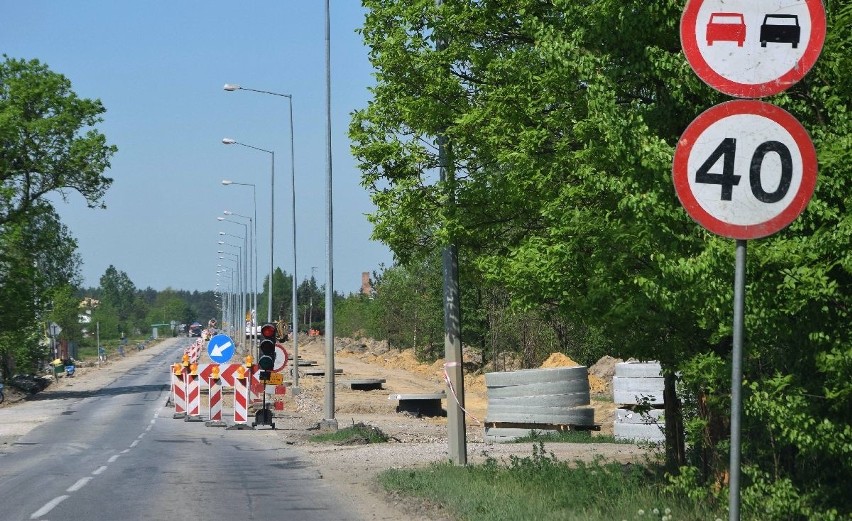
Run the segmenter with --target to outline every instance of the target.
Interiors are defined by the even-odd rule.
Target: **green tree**
[[[64,196],[69,189],[82,195],[90,207],[102,206],[101,199],[113,180],[102,175],[117,147],[106,144],[106,137],[93,128],[102,121],[101,115],[106,111],[100,101],[79,98],[71,88],[71,82],[63,75],[50,71],[48,67],[37,60],[14,59],[4,55],[0,66],[0,225],[26,217],[39,200],[48,193],[57,192]]]
[[[410,262],[407,266],[395,266],[384,271],[377,279],[375,287],[376,293],[374,304],[379,310],[377,324],[381,337],[386,338],[391,346],[398,348],[413,348],[416,355],[432,362],[443,350],[444,338],[443,323],[441,261],[440,256],[433,255],[423,260]]]
[[[143,296],[138,293],[135,286],[127,274],[110,265],[100,279],[100,287],[101,305],[107,304],[107,309],[112,310],[116,313],[116,320],[119,332],[129,335],[146,330],[150,324],[146,324],[147,305]]]
[[[727,391],[716,378],[730,372],[733,243],[701,230],[683,211],[670,184],[673,149],[688,122],[711,105],[727,99],[699,81],[683,58],[677,33],[683,2],[525,0],[482,2],[369,0],[363,34],[377,73],[371,104],[354,114],[350,132],[364,183],[375,203],[374,238],[387,243],[404,264],[455,237],[464,269],[475,270],[472,280],[508,290],[513,307],[534,311],[603,339],[619,349],[611,354],[661,360],[667,375],[667,391],[673,391],[676,370],[684,375],[690,454],[701,487],[725,482]],[[849,382],[851,354],[847,312],[850,294],[849,164],[844,158],[850,148],[849,33],[837,30],[827,38],[821,59],[805,80],[771,101],[796,115],[810,131],[820,157],[820,182],[808,211],[786,230],[750,245],[745,374],[751,394],[746,402],[744,462],[750,480],[743,498],[746,511],[772,507],[801,518],[850,512],[850,499],[837,484],[850,482],[852,435],[840,412],[852,410]],[[669,464],[686,464],[676,401],[666,415]],[[456,178],[451,188],[436,180],[436,139],[444,135]],[[831,28],[849,21],[849,3],[831,2],[826,6]],[[455,213],[445,213],[448,192],[456,203]],[[804,396],[820,397],[805,408]],[[436,51],[435,34],[446,43]]]
[[[300,310],[300,330],[305,331],[311,328],[313,323],[318,320],[324,320],[324,288],[317,285],[316,277],[312,277],[303,281],[297,289],[297,294]]]
[[[69,288],[78,284],[80,259],[76,251],[76,241],[65,226],[60,223],[58,217],[51,206],[42,202],[37,202],[30,211],[27,220],[6,223],[0,226],[0,296],[0,355],[7,374],[13,365],[17,367],[18,372],[30,372],[35,370],[39,361],[46,355],[41,342],[52,309],[64,321],[69,320],[69,336],[76,330],[68,317],[73,315],[73,305],[69,301]]]

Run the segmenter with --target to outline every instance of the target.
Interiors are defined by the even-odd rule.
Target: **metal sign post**
[[[729,520],[740,520],[740,473],[742,397],[742,372],[743,342],[745,303],[745,288],[747,240],[736,240],[736,252],[733,315],[733,334],[731,392],[731,444],[729,464]]]
[[[816,152],[808,134],[798,121],[785,111],[770,104],[752,100],[737,100],[715,106],[698,116],[686,129],[680,139],[674,156],[673,181],[679,199],[689,215],[697,222],[714,234],[736,239],[731,397],[731,428],[729,514],[731,521],[739,520],[742,389],[742,368],[747,240],[765,237],[779,231],[795,220],[808,204],[816,185],[817,169]]]
[[[807,206],[816,185],[817,161],[813,144],[805,129],[792,115],[773,105],[754,100],[743,100],[720,104],[704,112],[689,125],[679,140],[674,156],[673,179],[678,197],[687,212],[694,220],[713,233],[736,240],[731,387],[731,417],[729,487],[729,521],[740,520],[740,485],[744,315],[747,240],[769,236],[790,224]],[[680,24],[681,47],[691,67],[702,80],[717,91],[740,98],[757,98],[782,92],[803,78],[816,62],[825,40],[826,20],[822,0],[688,0]]]

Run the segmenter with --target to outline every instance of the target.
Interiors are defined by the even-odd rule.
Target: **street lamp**
[[[234,291],[234,276],[233,268],[221,264],[217,264],[218,271],[217,272],[218,275],[226,274],[230,282],[229,289],[225,296],[225,305],[223,311],[223,329],[232,331],[231,333],[233,336],[234,301],[235,299],[233,295]],[[219,259],[223,259],[222,257],[218,257]]]
[[[289,107],[290,140],[291,164],[292,232],[293,261],[292,282],[292,314],[291,318],[293,333],[293,349],[294,353],[293,390],[297,393],[299,389],[298,382],[298,325],[297,278],[296,225],[296,201],[295,178],[294,145],[293,108],[292,94],[287,94],[249,88],[234,84],[226,83],[223,88],[230,92],[242,90],[277,96],[287,98]]]
[[[326,250],[327,262],[327,275],[325,297],[325,313],[326,381],[325,418],[322,423],[329,429],[337,430],[338,423],[335,417],[334,391],[335,387],[334,366],[334,358],[335,354],[334,345],[333,300],[333,222],[332,199],[332,146],[331,123],[331,97],[330,48],[330,0],[325,0],[324,10],[325,16],[325,47],[326,123]]]
[[[239,311],[235,315],[234,323],[240,322],[244,329],[244,320],[238,317],[240,316],[244,317],[245,311],[245,288],[243,283],[244,271],[242,260],[242,248],[238,246],[227,243],[223,241],[219,241],[219,245],[225,245],[232,246],[239,249],[239,254],[235,254],[227,251],[218,250],[219,259],[226,259],[220,255],[228,255],[235,258],[237,269],[235,274],[237,279],[237,291],[239,296],[239,300],[235,309],[239,306]],[[235,336],[236,342],[241,346],[245,343]]]
[[[253,298],[254,320],[258,321],[257,312],[257,278],[258,274],[257,265],[258,258],[257,247],[258,240],[257,227],[257,216],[256,193],[256,188],[255,184],[238,182],[226,179],[222,181],[222,185],[227,186],[232,185],[249,186],[252,188],[253,200],[253,205],[254,219],[252,224],[253,228],[254,265],[253,270],[254,297]],[[256,332],[254,332],[255,348],[257,343]]]
[[[274,151],[268,150],[250,145],[238,142],[230,138],[222,138],[222,144],[231,145],[235,144],[271,154],[271,161],[272,165],[271,172],[270,205],[270,257],[269,280],[268,308],[267,311],[267,322],[272,322],[272,294],[273,282],[274,260],[274,184],[275,177],[274,172]]]
[[[247,224],[242,222],[231,219],[228,219],[224,217],[217,217],[217,220],[221,222],[228,222],[240,225],[244,227],[245,235],[241,236],[236,235],[232,235],[234,237],[243,240],[246,250],[248,258],[248,246],[247,239],[249,235],[249,228]],[[248,279],[246,275],[245,280],[245,287],[248,288]],[[221,235],[231,235],[221,231],[218,233]],[[245,305],[245,302],[241,303]]]
[[[254,281],[254,291],[253,293],[247,283],[249,299],[249,307],[253,309],[248,311],[251,318],[251,325],[252,329],[251,338],[252,347],[256,345],[256,337],[254,330],[256,323],[256,270],[252,277],[252,264],[251,245],[255,243],[255,256],[256,254],[256,242],[252,241],[257,239],[253,235],[253,221],[251,217],[232,212],[224,209],[223,213],[228,216],[240,217],[249,221],[248,229],[248,240],[245,244],[246,248],[246,256],[248,260],[248,279]],[[256,259],[254,264],[256,267]],[[252,300],[252,294],[254,297]]]

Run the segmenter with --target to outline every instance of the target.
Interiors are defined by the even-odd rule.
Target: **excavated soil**
[[[311,366],[300,366],[299,388],[288,387],[284,395],[268,395],[275,417],[276,430],[258,429],[257,435],[266,437],[273,445],[297,451],[314,464],[321,475],[340,491],[339,499],[349,505],[355,517],[374,520],[423,520],[450,519],[444,511],[409,499],[389,495],[378,489],[375,476],[384,469],[403,468],[450,460],[446,416],[422,416],[396,411],[397,402],[388,398],[392,394],[435,393],[447,390],[442,361],[426,364],[418,362],[412,350],[391,350],[386,343],[363,339],[335,339],[334,366],[337,371],[333,384],[323,376],[308,376],[308,369],[326,369],[326,347],[324,338],[300,336],[298,349],[301,360],[317,362]],[[532,444],[492,444],[483,442],[487,398],[484,373],[466,370],[475,366],[473,357],[465,355],[464,397],[467,463],[477,463],[489,458],[506,461],[512,456],[531,456]],[[129,351],[127,357],[99,366],[92,364],[79,364],[75,378],[61,378],[43,392],[94,390],[113,381],[121,374],[173,344],[172,338],[143,351]],[[577,443],[548,443],[545,449],[562,461],[590,461],[597,458],[626,462],[640,461],[653,454],[648,448],[625,444]],[[621,360],[605,357],[589,368],[589,381],[598,432],[591,432],[592,436],[612,434],[615,410],[610,389],[615,364]],[[358,422],[379,429],[390,438],[390,442],[380,444],[336,445],[311,441],[311,437],[335,421],[340,429]],[[38,402],[24,402],[21,395],[6,387],[6,402],[0,406],[0,449],[53,413],[28,412],[26,425],[6,413],[17,405],[36,406]],[[380,390],[353,390],[347,382],[362,379],[384,379]],[[541,367],[567,367],[578,365],[566,355],[553,353]],[[233,397],[225,392],[224,409],[229,410]],[[333,405],[332,419],[325,412]],[[292,341],[285,347],[293,355]],[[452,395],[442,402],[445,410]]]

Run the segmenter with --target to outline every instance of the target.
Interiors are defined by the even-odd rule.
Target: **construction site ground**
[[[376,484],[376,475],[384,469],[405,468],[450,460],[446,416],[428,416],[396,411],[398,401],[388,398],[396,394],[438,393],[447,390],[442,359],[430,365],[418,362],[412,350],[389,349],[385,343],[364,339],[334,339],[335,384],[333,388],[334,420],[341,429],[359,422],[379,429],[389,437],[389,443],[337,445],[310,441],[321,425],[328,424],[329,382],[324,376],[307,376],[308,370],[326,369],[326,343],[322,337],[303,336],[299,338],[298,354],[303,361],[313,361],[315,365],[299,366],[298,392],[291,387],[282,395],[267,395],[270,407],[275,409],[275,429],[257,427],[270,442],[299,452],[314,465],[323,479],[332,482],[358,518],[379,520],[404,519],[442,519],[445,515],[428,505],[412,504],[411,499],[386,495]],[[487,410],[487,396],[483,371],[465,373],[464,394],[466,437],[466,458],[468,463],[484,462],[488,458],[506,461],[512,456],[526,457],[532,454],[532,443],[484,443],[484,426]],[[141,351],[128,351],[126,357],[100,364],[81,363],[74,378],[60,378],[43,392],[95,390],[115,380],[120,374],[174,344],[175,339],[168,339]],[[635,462],[658,456],[653,448],[629,444],[593,443],[545,443],[546,451],[562,461],[589,461],[599,458],[621,462]],[[617,360],[606,357],[588,369],[596,425],[601,430],[589,432],[591,436],[612,435],[615,408],[611,396],[610,385]],[[24,417],[9,414],[9,409],[21,403],[31,406],[50,407],[50,401],[25,402],[22,395],[7,387],[6,400],[0,407],[0,452],[21,435],[51,416],[56,411],[28,412]],[[379,390],[353,390],[347,382],[362,379],[384,380]],[[577,365],[566,356],[556,353],[541,366],[554,367]],[[231,410],[233,396],[226,391],[223,399],[226,416]],[[445,410],[452,397],[448,392],[443,404]],[[475,366],[474,361],[465,356],[466,366]],[[292,341],[284,346],[293,355]],[[202,354],[201,362],[209,362]],[[276,400],[284,403],[276,408]]]

